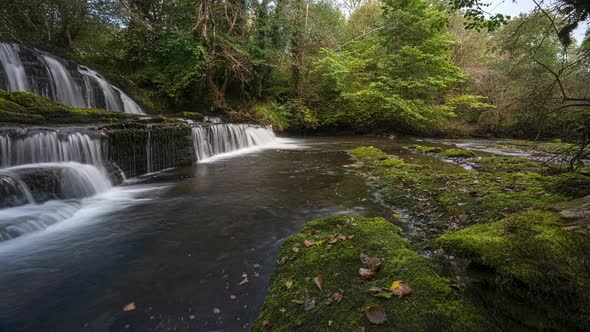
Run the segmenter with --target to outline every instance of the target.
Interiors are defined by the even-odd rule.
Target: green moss
[[[0,98],[6,99],[24,107],[40,107],[56,105],[57,103],[47,98],[28,92],[11,92],[3,90],[0,90]]]
[[[474,262],[493,269],[500,277],[495,279],[502,287],[515,288],[522,293],[524,289],[537,294],[546,294],[543,302],[550,298],[561,300],[565,303],[572,303],[571,299],[576,299],[573,306],[566,309],[568,317],[575,311],[574,319],[586,318],[590,317],[590,262],[588,258],[590,247],[590,238],[587,233],[567,229],[556,212],[534,210],[517,214],[494,223],[475,225],[459,231],[445,234],[438,238],[437,243],[453,255],[470,259]],[[556,319],[565,308],[553,308]],[[589,325],[581,320],[575,323],[588,329]]]
[[[46,98],[27,92],[11,92],[0,90],[0,123],[13,124],[77,124],[100,123],[113,123],[123,121],[134,117],[124,113],[115,112],[104,110],[75,108],[58,104]]]
[[[198,121],[203,121],[204,117],[203,114],[196,112],[182,112],[181,115],[184,118],[193,120]]]
[[[39,115],[25,114],[6,111],[0,109],[0,123],[11,124],[41,124],[44,122],[44,118]]]
[[[373,161],[384,160],[388,158],[388,155],[379,149],[371,146],[362,146],[364,147],[359,147],[349,151],[349,153],[359,159],[364,161],[368,161],[372,160]]]
[[[276,267],[271,276],[270,288],[261,312],[253,327],[254,332],[264,330],[263,321],[268,320],[273,331],[358,331],[362,326],[368,331],[387,330],[453,330],[458,331],[487,329],[486,322],[475,307],[462,301],[453,291],[448,279],[438,276],[430,262],[407,248],[408,244],[399,234],[399,228],[381,218],[370,219],[348,215],[324,218],[307,223],[300,232],[286,240],[280,249],[279,257],[289,257],[285,263]],[[415,292],[408,297],[376,298],[366,292],[371,287],[390,287],[394,280],[404,280]],[[383,261],[374,281],[362,281],[358,275],[359,268],[363,267],[359,258],[361,253],[377,256]],[[386,324],[379,326],[373,325],[365,318],[362,308],[374,303],[382,305],[389,319]],[[294,302],[303,300],[306,292],[317,301],[315,309],[306,312],[303,305]],[[339,303],[326,304],[328,293],[343,291],[343,300]],[[329,236],[341,234],[354,238],[329,244]],[[314,285],[313,278],[320,275],[324,278],[323,292]],[[293,286],[287,290],[285,283],[289,277],[293,277]],[[309,247],[304,246],[305,239],[316,242]],[[292,250],[295,246],[299,248],[296,253]],[[325,250],[330,245],[332,250]]]
[[[477,156],[476,155],[473,151],[461,149],[447,149],[443,151],[439,154],[443,157],[456,158],[466,157],[465,158],[473,157]]]
[[[412,148],[419,151],[423,153],[439,153],[443,150],[439,147],[430,147],[418,145],[414,145]]]

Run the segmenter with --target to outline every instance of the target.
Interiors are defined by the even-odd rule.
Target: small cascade
[[[258,126],[242,124],[214,124],[212,125],[206,125],[196,126],[192,128],[192,135],[195,148],[196,159],[199,161],[221,154],[254,147],[259,147],[272,144],[276,142],[276,137],[270,128]]]
[[[0,208],[4,208],[36,203],[28,187],[18,176],[18,175],[12,172],[4,170],[0,170]]]
[[[68,60],[60,58],[38,50],[13,44],[0,43],[0,89],[12,91],[24,91],[33,92],[69,106],[84,108],[98,108],[135,114],[144,114],[140,106],[121,90],[110,83],[97,72]]]
[[[94,166],[70,162],[64,163],[44,163],[24,165],[3,169],[0,173],[0,193],[14,188],[14,193],[8,199],[3,195],[0,199],[0,207],[8,207],[0,211],[0,241],[14,238],[24,234],[40,230],[72,216],[80,207],[80,199],[87,198],[106,191],[112,188],[111,182],[101,170]],[[27,195],[26,199],[17,195]],[[35,202],[44,204],[34,206]],[[7,179],[13,179],[12,183]]]
[[[15,129],[0,130],[0,167],[7,167],[19,165],[35,163],[72,161],[99,166],[102,165],[102,158],[100,138],[97,132],[92,133],[72,132],[65,132],[49,129],[41,129],[13,128]]]

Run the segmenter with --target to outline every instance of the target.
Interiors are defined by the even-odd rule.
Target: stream
[[[191,167],[178,168],[130,180],[123,185],[83,200],[48,201],[39,207],[37,213],[59,212],[67,218],[42,230],[0,243],[0,331],[226,331],[247,330],[261,308],[279,247],[284,239],[293,234],[307,221],[333,214],[349,213],[371,216],[388,216],[389,212],[380,205],[362,179],[343,166],[352,162],[344,151],[359,145],[391,146],[393,141],[376,138],[339,138],[281,139],[281,146],[214,158]],[[133,301],[136,310],[123,312],[122,307]],[[68,215],[67,205],[78,207]],[[214,308],[218,308],[222,314],[213,315]],[[239,286],[245,275],[249,281]]]

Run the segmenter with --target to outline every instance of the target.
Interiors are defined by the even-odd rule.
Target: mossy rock
[[[27,92],[11,92],[0,90],[0,123],[13,124],[79,124],[102,123],[114,123],[136,118],[135,116],[124,113],[95,109],[88,109],[76,108],[58,104],[46,98]]]
[[[203,121],[204,119],[204,115],[200,113],[196,112],[182,112],[181,115],[181,117],[188,119],[190,119],[196,121]]]
[[[24,107],[43,107],[48,106],[57,105],[57,103],[49,99],[30,92],[10,91],[0,90],[0,98],[6,99]]]
[[[414,145],[412,148],[423,153],[440,153],[442,150],[442,148],[438,147],[430,147],[418,145]]]
[[[586,329],[590,328],[590,263],[587,256],[590,251],[590,237],[589,233],[567,228],[559,214],[554,212],[533,210],[514,215],[494,223],[475,225],[456,232],[447,233],[438,238],[437,243],[450,253],[456,256],[469,259],[476,263],[490,268],[497,272],[500,277],[495,279],[498,287],[524,293],[522,297],[533,297],[540,294],[546,296],[545,300],[538,301],[540,306],[544,306],[543,302],[552,301],[572,304],[568,308],[553,307],[555,319],[567,315],[579,328]]]
[[[11,124],[42,124],[45,119],[41,115],[27,114],[19,113],[0,110],[0,123]]]
[[[407,241],[400,236],[398,227],[381,218],[366,218],[349,215],[326,217],[305,224],[301,231],[284,242],[277,257],[285,262],[277,265],[271,276],[269,291],[260,314],[252,328],[255,332],[270,329],[277,331],[358,331],[362,329],[369,331],[484,331],[489,329],[488,322],[474,305],[462,301],[450,286],[450,280],[437,274],[431,262],[409,249]],[[402,280],[413,289],[414,293],[406,297],[376,298],[367,292],[370,287],[390,287],[395,280]],[[365,267],[360,260],[361,253],[378,257],[383,261],[373,281],[363,281],[359,276],[359,268]],[[374,325],[368,321],[363,310],[372,304],[380,304],[389,318],[383,325]],[[302,302],[306,295],[315,300],[315,308],[306,312]],[[342,302],[327,303],[329,296],[335,292],[343,292]],[[312,280],[319,275],[324,279],[323,290],[318,289]],[[329,244],[330,237],[342,234],[348,239]],[[286,282],[291,277],[293,285],[287,289]]]
[[[440,156],[444,157],[453,158],[466,158],[475,157],[476,155],[473,151],[469,150],[459,149],[447,149],[441,152],[440,151]]]

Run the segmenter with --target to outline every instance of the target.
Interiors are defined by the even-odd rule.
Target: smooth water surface
[[[377,138],[316,138],[283,140],[282,148],[262,150],[156,174],[72,203],[77,207],[68,218],[41,231],[0,243],[0,331],[234,331],[247,330],[259,311],[264,298],[278,249],[283,240],[297,231],[304,222],[327,215],[349,213],[373,216],[387,216],[391,213],[377,203],[370,188],[352,171],[342,166],[352,163],[345,150],[361,145],[374,145],[395,150],[391,141]],[[131,301],[137,308],[131,311],[122,310]],[[240,286],[244,273],[250,282]],[[219,308],[222,314],[214,315],[213,308]]]

